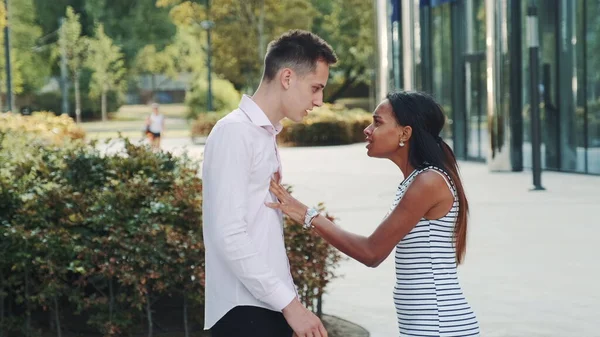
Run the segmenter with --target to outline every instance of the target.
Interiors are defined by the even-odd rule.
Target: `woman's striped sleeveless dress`
[[[456,253],[453,244],[453,231],[457,220],[459,204],[456,191],[451,179],[444,171],[436,167],[430,166],[414,171],[400,184],[393,204],[392,209],[399,203],[408,187],[417,175],[428,170],[432,170],[442,175],[446,181],[454,196],[454,203],[448,214],[438,220],[428,220],[424,218],[397,244],[395,254],[396,284],[394,290],[394,298],[397,314],[400,336],[427,336],[458,337],[479,335],[479,326],[473,311],[467,302],[460,287],[457,277]]]

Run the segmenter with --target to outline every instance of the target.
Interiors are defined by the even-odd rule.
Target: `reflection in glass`
[[[540,91],[540,104],[542,131],[542,165],[544,169],[567,171],[586,172],[590,170],[588,153],[586,158],[586,148],[590,145],[586,134],[590,111],[590,98],[594,90],[590,79],[595,76],[590,64],[596,57],[590,58],[590,27],[585,25],[592,23],[591,17],[596,18],[584,7],[594,3],[593,7],[597,7],[597,1],[577,0],[537,0],[536,4],[538,9],[540,42],[540,81],[538,87]],[[530,106],[529,51],[523,38],[523,92],[524,142],[523,150],[525,167],[531,167],[531,133]],[[526,11],[528,3],[522,3],[523,11]]]
[[[488,137],[486,108],[487,104],[485,62],[485,4],[483,0],[467,0],[466,4],[467,26],[467,39],[466,44],[467,52],[465,56],[465,70],[466,92],[465,98],[466,118],[466,134],[467,158],[485,160],[487,153],[487,141]]]
[[[443,107],[448,119],[442,135],[445,139],[452,139],[452,78],[453,74],[452,67],[452,57],[451,12],[450,3],[432,8],[431,13],[431,31],[432,41],[431,45],[432,55],[432,93],[434,96]]]
[[[587,79],[586,83],[587,103],[587,127],[583,127],[584,138],[587,144],[587,164],[588,172],[593,173],[600,174],[600,5],[599,1],[586,1],[584,10],[586,22],[585,38],[586,46],[586,71]]]
[[[540,45],[539,49],[540,69],[538,69],[539,79],[538,87],[540,98],[540,113],[542,137],[541,153],[542,157],[542,169],[559,170],[558,121],[558,101],[557,77],[558,71],[557,48],[557,30],[558,24],[556,11],[559,0],[545,0],[543,1],[534,1],[538,9]],[[522,74],[523,110],[523,157],[524,167],[531,168],[531,110],[530,106],[531,94],[529,55],[529,50],[526,39],[522,38],[522,60],[523,70]],[[522,13],[527,13],[528,2],[521,2]],[[522,19],[522,27],[526,29],[525,15]]]
[[[559,136],[557,140],[559,146],[560,170],[585,172],[585,148],[583,143],[579,146],[576,135],[579,128],[583,132],[583,120],[584,102],[579,99],[584,97],[581,91],[583,84],[579,82],[584,78],[579,76],[581,64],[576,61],[581,60],[583,43],[578,43],[577,28],[582,26],[583,22],[576,18],[577,13],[583,13],[577,7],[582,8],[583,0],[559,0],[560,7],[558,11],[560,24],[556,26],[561,28],[559,34],[558,59],[559,71],[558,75],[559,105],[557,120]]]
[[[510,23],[508,7],[510,0],[486,0],[486,51],[487,93],[488,97],[487,104],[490,146],[487,158],[488,167],[493,171],[507,171],[512,169],[510,144],[511,140],[510,135],[510,67],[511,62],[508,47],[508,34],[507,30]]]

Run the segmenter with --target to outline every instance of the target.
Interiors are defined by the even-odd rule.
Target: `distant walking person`
[[[396,286],[393,291],[400,336],[443,337],[479,336],[479,325],[475,315],[464,295],[460,286],[457,273],[457,264],[463,261],[466,248],[468,204],[458,170],[458,165],[452,150],[440,137],[446,118],[440,105],[428,95],[416,92],[399,92],[389,94],[373,113],[373,123],[364,130],[367,143],[367,156],[388,159],[398,166],[403,175],[404,179],[399,185],[389,213],[370,236],[366,237],[348,232],[319,214],[315,208],[309,208],[295,199],[274,179],[271,183],[271,190],[276,196],[279,202],[267,204],[272,208],[279,209],[306,228],[312,228],[327,241],[344,253],[370,267],[376,267],[395,249]]]
[[[154,150],[159,149],[160,147],[161,136],[163,136],[165,128],[165,116],[159,112],[159,105],[156,103],[152,103],[152,113],[147,117],[146,122],[146,134],[151,145]]]

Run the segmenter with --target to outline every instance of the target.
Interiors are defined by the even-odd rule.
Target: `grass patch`
[[[110,114],[110,119],[116,121],[137,121],[144,120],[152,111],[150,105],[122,105],[118,111]],[[187,107],[183,104],[161,104],[159,110],[163,114],[168,118],[179,118],[186,119]]]
[[[88,132],[87,131],[86,136],[87,139],[99,139],[116,138],[120,135],[118,131],[106,131]],[[190,137],[190,129],[180,129],[178,130],[167,130],[164,136],[166,138],[183,138]],[[122,131],[121,134],[124,137],[134,140],[146,137],[143,134],[141,129],[138,131]]]
[[[126,120],[111,120],[107,122],[98,121],[90,122],[85,122],[80,125],[85,131],[88,139],[99,139],[114,138],[118,137],[119,131],[125,137],[133,139],[138,139],[143,137],[143,130],[145,126],[145,115],[139,115],[143,118]],[[167,117],[165,126],[166,128],[165,137],[177,138],[184,137],[190,137],[190,126],[186,119]]]
[[[141,132],[144,126],[144,120],[136,120],[134,121],[115,121],[101,122],[103,121],[85,122],[80,125],[88,132],[109,131],[131,131],[138,130]]]

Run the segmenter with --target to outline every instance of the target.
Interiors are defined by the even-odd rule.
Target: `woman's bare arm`
[[[442,177],[433,172],[425,172],[418,175],[407,190],[401,201],[392,211],[387,218],[383,220],[371,235],[367,237],[346,231],[323,216],[319,216],[313,220],[313,225],[318,233],[327,241],[345,254],[370,267],[376,267],[386,258],[398,242],[411,231],[414,227],[430,210],[441,202],[446,195],[439,192],[441,187],[447,189]],[[279,184],[271,182],[271,190],[279,199],[281,203],[268,204],[268,206],[280,209],[296,222],[303,223],[307,207],[295,199]]]

